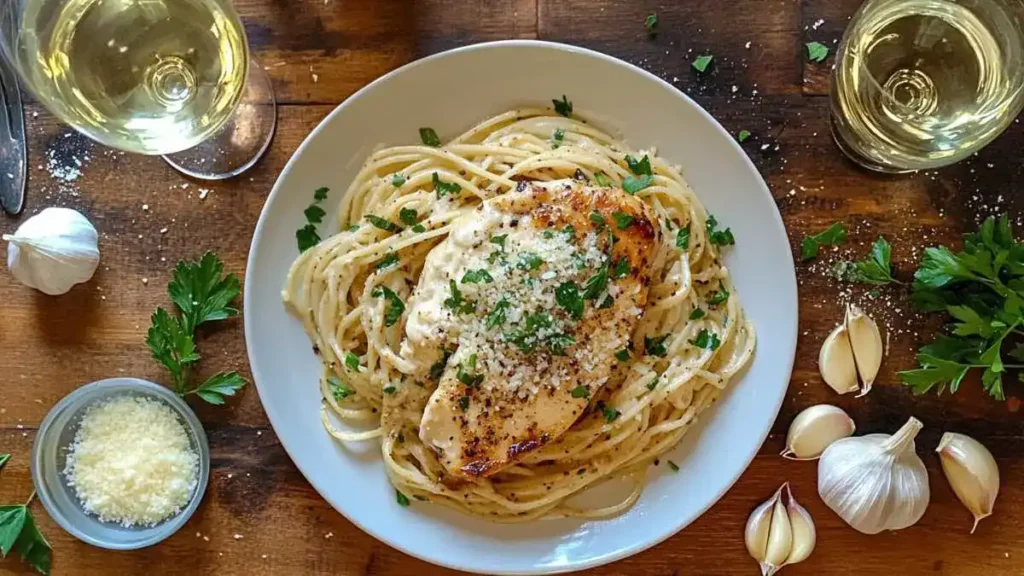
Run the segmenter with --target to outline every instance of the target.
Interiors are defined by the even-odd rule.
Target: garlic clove
[[[772,515],[775,505],[781,497],[781,487],[770,499],[757,507],[748,518],[745,533],[745,543],[749,554],[757,561],[763,563],[766,553]]]
[[[769,573],[774,572],[784,564],[792,548],[792,528],[786,508],[780,498],[774,503],[766,550],[763,564],[769,567]],[[765,571],[764,565],[761,571]]]
[[[822,404],[809,407],[796,416],[791,424],[787,436],[786,449],[780,454],[784,457],[795,460],[812,460],[818,458],[827,447],[837,440],[851,436],[855,430],[855,425],[851,418],[841,409],[831,405]]]
[[[998,466],[990,451],[978,441],[966,435],[948,432],[943,435],[937,448],[944,473],[951,486],[959,499],[974,516],[974,523],[971,532],[973,534],[981,520],[991,515],[994,503],[999,491],[1000,483]]]
[[[880,333],[877,324],[857,307],[853,305],[849,305],[846,312],[845,321],[855,362],[855,367],[861,383],[861,390],[857,397],[863,396],[870,392],[880,367],[884,350]]]
[[[788,498],[787,511],[792,530],[792,546],[788,556],[785,561],[786,565],[799,563],[806,559],[814,550],[816,543],[816,531],[814,523],[808,511],[794,500],[788,482],[786,488]]]
[[[844,394],[859,389],[857,370],[852,346],[847,327],[845,322],[835,328],[824,341],[819,354],[819,369],[824,381],[839,394]]]

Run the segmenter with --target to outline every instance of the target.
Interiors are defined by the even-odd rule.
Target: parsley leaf
[[[451,296],[444,301],[443,305],[448,309],[460,314],[472,313],[475,309],[475,304],[467,300],[465,300],[454,279],[450,281]]]
[[[567,311],[574,320],[578,321],[583,318],[584,310],[584,301],[575,282],[564,282],[555,289],[556,303]]]
[[[442,182],[439,177],[437,172],[432,173],[432,182],[436,194],[439,199],[449,194],[454,195],[458,195],[462,189],[460,184],[453,182]]]
[[[601,232],[604,228],[606,224],[606,221],[602,215],[596,210],[593,210],[589,217],[590,221],[594,223],[597,232]]]
[[[442,375],[447,365],[453,351],[444,348],[442,355],[429,369],[429,377],[433,380],[438,380]]]
[[[404,494],[396,489],[396,500],[399,505],[403,507],[407,507],[410,505],[410,501],[408,497]]]
[[[606,295],[605,299],[602,301],[598,307],[598,309],[606,309],[611,308],[614,303],[614,299],[610,295]]]
[[[714,245],[725,246],[735,244],[735,239],[729,227],[724,230],[717,230],[718,223],[715,217],[709,214],[706,223],[706,227],[710,243]]]
[[[614,268],[612,271],[612,278],[617,279],[623,278],[629,274],[630,270],[629,262],[626,257],[621,257],[616,263]]]
[[[707,302],[710,305],[716,306],[721,304],[727,301],[730,294],[724,287],[720,287],[722,288],[718,291],[713,292],[708,295]]]
[[[689,246],[690,234],[690,226],[689,223],[686,227],[680,228],[677,234],[675,245],[677,249],[684,250],[688,250]]]
[[[600,171],[594,174],[594,179],[596,183],[600,186],[604,187],[608,187],[612,186],[612,182],[610,178],[603,172]]]
[[[397,233],[402,231],[402,228],[389,220],[373,215],[367,215],[363,217],[371,224],[377,228],[386,232]]]
[[[629,155],[625,155],[625,162],[633,174],[640,176],[645,175],[652,176],[652,170],[649,157],[647,154],[639,161]]]
[[[351,352],[346,352],[344,359],[344,364],[348,370],[358,373],[361,372],[360,366],[360,362],[359,357],[355,354]]]
[[[665,345],[665,342],[671,334],[666,334],[654,337],[645,337],[645,350],[646,354],[663,358],[667,356],[667,349]]]
[[[320,187],[314,191],[314,200],[318,202],[326,199],[329,192],[329,188],[325,187]]]
[[[393,395],[397,392],[397,388],[393,385],[390,385],[383,388],[382,391],[384,394]]]
[[[393,326],[401,317],[405,310],[405,304],[397,294],[389,288],[385,286],[377,286],[371,291],[371,296],[377,298],[384,297],[386,301],[384,317],[385,325],[387,327]]]
[[[700,308],[694,308],[691,312],[689,316],[689,320],[697,320],[702,318],[706,316],[706,312]]]
[[[649,35],[654,36],[657,34],[658,19],[657,14],[653,13],[648,15],[645,19],[644,24],[647,31]]]
[[[817,257],[821,245],[829,245],[834,246],[842,244],[846,241],[846,232],[845,228],[841,222],[836,222],[827,229],[819,234],[807,236],[803,239],[801,246],[801,259],[806,261]]]
[[[399,215],[400,221],[405,224],[411,226],[416,224],[419,217],[418,212],[414,209],[402,208]]]
[[[677,473],[680,471],[680,467],[675,463],[671,460],[666,460],[667,463],[669,467],[672,471]]]
[[[601,403],[600,408],[604,417],[606,422],[610,423],[614,421],[621,416],[621,412],[618,409],[612,408]]]
[[[562,356],[566,355],[566,349],[576,343],[575,338],[569,335],[563,334],[555,334],[545,339],[553,355]]]
[[[37,528],[33,516],[26,503],[21,505],[10,505],[0,506],[0,555],[7,556],[12,550],[17,552],[24,561],[41,574],[48,575],[51,567],[52,549],[50,545]]]
[[[615,353],[615,358],[620,362],[627,362],[630,358],[630,353],[628,348],[625,348]]]
[[[531,271],[539,269],[544,262],[542,258],[536,254],[531,252],[523,252],[520,257],[516,267],[522,270]]]
[[[489,242],[497,245],[500,246],[503,251],[505,248],[505,244],[508,234],[504,234],[502,235],[492,235]]]
[[[398,188],[402,186],[407,180],[405,176],[400,173],[394,173],[391,179],[391,183],[393,187]]]
[[[809,60],[813,62],[823,62],[827,57],[829,53],[829,48],[820,42],[814,41],[805,44],[807,51]]]
[[[721,343],[718,335],[703,328],[690,343],[700,348],[714,351],[719,347]]]
[[[646,385],[646,386],[649,391],[653,391],[657,386],[658,382],[658,377],[656,376],[653,380]]]
[[[473,284],[490,283],[494,281],[493,277],[489,273],[486,269],[482,269],[474,270],[467,270],[462,279],[461,282],[465,284]]]
[[[208,403],[215,405],[222,405],[225,401],[225,396],[232,396],[239,390],[246,385],[247,381],[234,371],[229,372],[220,372],[212,376],[203,383],[188,391],[186,394],[195,394]]]
[[[624,230],[628,228],[634,221],[634,217],[627,213],[620,211],[616,211],[612,213],[612,218],[616,224],[616,227],[620,230]]]
[[[699,55],[692,63],[692,67],[700,73],[704,73],[713,60],[713,55]]]
[[[304,214],[307,220],[311,224],[317,224],[322,223],[323,217],[326,216],[326,212],[322,208],[315,204],[313,204],[305,209]]]
[[[462,411],[467,411],[470,403],[470,396],[463,396],[459,399],[458,403]]]
[[[322,223],[324,216],[326,216],[326,212],[316,204],[326,199],[329,189],[325,187],[321,187],[314,191],[314,203],[305,209],[304,213],[307,223],[302,227],[296,230],[296,237],[298,249],[301,253],[318,244],[321,240],[316,228],[316,224]]]
[[[437,148],[441,146],[440,140],[435,130],[429,127],[418,128],[421,141],[424,145]]]
[[[608,281],[608,265],[603,265],[598,272],[587,281],[584,287],[583,298],[587,300],[596,300],[606,289]]]
[[[572,102],[567,100],[567,98],[563,93],[561,101],[557,100],[552,100],[556,113],[567,118],[571,118],[573,110]]]
[[[475,373],[477,365],[477,354],[472,353],[465,364],[460,363],[457,372],[457,379],[468,387],[473,388],[478,386],[484,381],[484,374],[480,373]]]
[[[583,398],[588,398],[590,394],[590,390],[585,386],[581,384],[572,389],[570,393],[572,398],[578,399]]]
[[[488,315],[486,322],[486,328],[489,329],[499,327],[505,323],[506,319],[506,312],[510,309],[511,305],[509,301],[503,298],[503,299],[496,303],[494,310]]]
[[[422,233],[426,231],[426,228],[421,224],[417,224],[410,229],[415,233]]]
[[[885,285],[891,283],[903,284],[892,276],[890,263],[891,247],[883,237],[879,237],[873,245],[869,258],[862,261],[854,262],[845,261],[837,263],[833,269],[836,276],[841,280],[849,282],[877,285]]]
[[[391,251],[386,254],[376,265],[376,270],[383,270],[400,263],[400,259],[396,252]]]
[[[0,469],[2,469],[4,465],[10,458],[10,454],[0,454]]]
[[[561,129],[556,129],[552,135],[553,145],[553,149],[560,147],[564,140],[564,131]]]
[[[303,252],[317,245],[321,240],[314,224],[308,224],[296,230],[296,238],[299,251]]]
[[[747,140],[751,137],[751,133],[747,130],[743,129],[738,132],[737,136],[737,140],[741,143],[745,142]]]
[[[623,190],[630,194],[633,194],[650,186],[653,184],[653,176],[648,174],[647,175],[637,176],[628,175],[622,183]]]

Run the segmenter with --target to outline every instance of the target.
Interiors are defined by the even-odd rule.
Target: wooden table
[[[101,231],[102,264],[93,281],[54,299],[20,286],[6,271],[0,274],[0,451],[14,454],[0,476],[0,502],[22,502],[31,491],[28,458],[36,427],[53,403],[83,383],[122,374],[166,381],[143,342],[153,309],[168,302],[164,291],[173,263],[214,249],[230,269],[242,277],[253,227],[278,173],[305,136],[333,107],[376,77],[422,56],[469,43],[508,38],[537,38],[583,45],[643,66],[690,94],[730,131],[748,130],[756,136],[743,145],[772,188],[795,249],[802,237],[841,219],[852,232],[847,249],[861,256],[879,233],[891,240],[900,277],[907,279],[924,245],[954,242],[981,217],[1000,210],[1021,215],[1022,133],[1017,125],[972,160],[936,173],[881,178],[858,170],[841,156],[829,137],[827,75],[831,62],[808,64],[802,44],[816,39],[832,47],[861,0],[688,0],[682,2],[567,0],[462,1],[444,0],[236,0],[254,50],[271,75],[280,105],[278,131],[267,157],[241,177],[216,185],[185,180],[159,159],[122,154],[95,145],[63,126],[37,104],[28,105],[31,171],[27,214],[52,205],[71,206],[85,212]],[[815,267],[800,266],[800,341],[790,392],[770,438],[739,482],[713,509],[676,536],[646,552],[591,573],[598,574],[755,574],[756,566],[743,549],[742,532],[749,511],[787,479],[817,522],[819,545],[807,563],[784,569],[786,574],[1024,574],[1024,512],[1024,432],[1014,399],[1005,404],[988,399],[974,380],[957,395],[914,397],[896,380],[895,371],[912,366],[912,352],[936,326],[911,314],[906,293],[892,288],[866,308],[890,329],[890,350],[874,392],[864,399],[837,396],[821,382],[817,367],[818,345],[842,315],[842,288]],[[213,470],[206,500],[188,525],[168,541],[143,551],[112,553],[85,545],[57,528],[37,503],[32,505],[44,533],[54,545],[54,574],[440,574],[448,572],[403,555],[361,532],[322,500],[293,466],[270,427],[253,388],[224,407],[195,405],[210,437]],[[854,532],[825,507],[815,494],[816,464],[785,461],[778,456],[789,421],[801,408],[827,401],[848,409],[862,432],[893,431],[911,414],[925,422],[917,447],[929,468],[933,497],[926,516],[913,529],[870,537]],[[932,451],[946,429],[971,434],[988,445],[1001,463],[1003,487],[994,515],[969,536],[970,516],[950,491]],[[236,369],[248,375],[241,319],[204,336],[204,370]],[[82,161],[81,176],[70,182],[53,178],[45,165],[73,162]],[[715,54],[713,73],[699,78],[689,64],[700,53]],[[642,21],[653,10],[660,18],[658,37],[649,40]],[[0,560],[0,573],[28,572],[19,559]],[[12,232],[20,220],[0,217],[0,232]],[[1022,395],[1020,384],[1008,384],[1009,395]]]

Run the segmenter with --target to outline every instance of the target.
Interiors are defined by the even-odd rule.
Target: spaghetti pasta
[[[375,151],[365,163],[341,201],[337,217],[342,231],[301,254],[292,266],[282,293],[285,304],[301,319],[324,363],[321,418],[328,433],[344,443],[379,439],[389,479],[400,493],[501,521],[524,521],[548,516],[609,517],[627,509],[639,499],[649,464],[674,446],[753,355],[755,331],[744,315],[720,255],[714,224],[677,169],[648,151],[652,179],[634,194],[649,206],[661,228],[647,304],[633,335],[634,340],[665,333],[662,354],[638,354],[617,364],[605,388],[603,405],[614,408],[614,418],[580,417],[564,434],[489,477],[467,482],[450,482],[436,454],[417,435],[425,404],[437,383],[428,380],[396,396],[394,386],[417,372],[417,364],[403,353],[407,301],[421,275],[427,255],[453,231],[454,223],[485,201],[514,191],[519,181],[585,180],[618,187],[631,176],[627,146],[587,122],[540,109],[519,109],[490,118],[443,146],[398,146]],[[569,499],[606,479],[632,477],[633,492],[620,503],[597,510],[573,506]],[[460,193],[443,194],[447,186]]]

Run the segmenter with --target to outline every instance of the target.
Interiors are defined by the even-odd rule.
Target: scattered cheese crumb
[[[237,533],[232,537],[236,540],[240,540],[244,538],[245,537],[241,534],[237,534]]]

